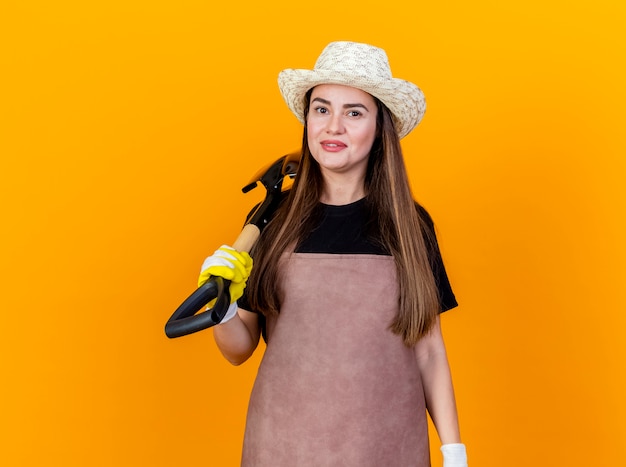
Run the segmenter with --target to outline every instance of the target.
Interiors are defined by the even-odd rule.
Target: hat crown
[[[314,71],[332,71],[337,73],[363,76],[367,76],[370,81],[388,80],[392,78],[391,72],[386,52],[382,49],[371,45],[351,42],[332,42],[323,50],[314,67]]]

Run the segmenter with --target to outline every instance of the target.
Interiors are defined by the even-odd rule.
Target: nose
[[[335,113],[329,117],[327,126],[326,131],[330,134],[339,134],[343,133],[344,129],[345,129],[343,124],[342,117],[341,113]]]

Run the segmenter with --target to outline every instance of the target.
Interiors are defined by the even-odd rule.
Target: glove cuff
[[[444,467],[467,467],[467,459],[466,448],[464,444],[460,443],[453,443],[449,444],[442,445],[440,449],[443,455],[444,459]]]
[[[223,319],[217,324],[223,324],[235,317],[237,314],[237,310],[238,308],[236,300],[235,302],[231,303]]]

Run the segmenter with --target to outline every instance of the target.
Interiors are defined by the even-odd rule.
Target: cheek
[[[376,137],[376,129],[367,128],[360,136],[359,141],[363,148],[367,148],[367,151],[371,150]]]
[[[311,118],[309,117],[306,122],[307,124],[307,133],[309,137],[315,136],[319,131],[320,124],[319,126],[319,124],[315,118]]]
[[[306,137],[307,143],[309,150],[314,158],[315,160],[317,157],[317,146],[315,143],[315,138],[314,129],[312,129],[307,123]]]
[[[320,129],[320,125],[316,125],[314,119],[312,122],[309,118],[309,120],[307,120],[307,126],[306,133],[307,141],[310,147],[314,146],[314,143],[316,139],[319,135],[321,130]]]

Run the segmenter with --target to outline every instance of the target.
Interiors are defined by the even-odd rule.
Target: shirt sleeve
[[[416,203],[417,208],[420,215],[424,220],[431,236],[431,242],[427,241],[429,260],[434,276],[438,291],[441,309],[440,312],[444,312],[449,310],[458,306],[458,304],[447,274],[440,251],[438,244],[433,220],[427,211],[423,207]]]

